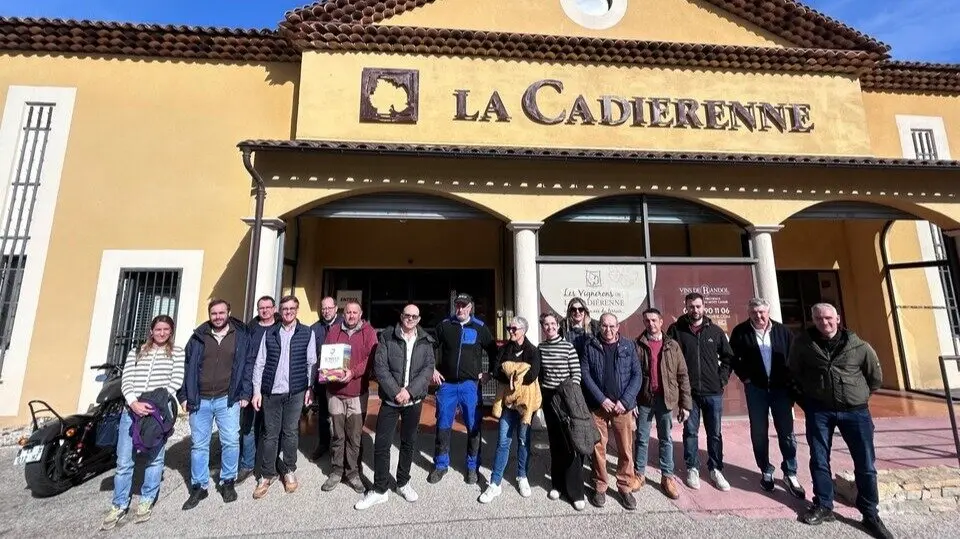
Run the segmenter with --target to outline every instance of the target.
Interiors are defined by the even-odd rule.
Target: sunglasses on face
[[[570,310],[570,312],[584,312],[585,310],[585,308],[581,307],[571,307]]]
[[[516,332],[524,330],[522,329],[524,328],[513,326],[509,327],[508,326],[507,330],[512,333]]]
[[[416,320],[420,318],[420,315],[404,313],[401,314],[402,318],[406,320]]]

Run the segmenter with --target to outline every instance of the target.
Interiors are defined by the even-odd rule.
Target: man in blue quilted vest
[[[299,302],[295,296],[285,296],[280,301],[281,323],[267,329],[262,338],[253,371],[253,394],[252,403],[255,409],[263,411],[264,431],[260,463],[262,475],[253,494],[255,500],[265,496],[279,471],[287,493],[294,492],[299,485],[295,476],[299,438],[299,423],[303,406],[311,404],[313,394],[308,390],[314,377],[314,370],[317,360],[317,348],[314,333],[309,326],[301,323],[297,318]],[[279,447],[282,454],[281,470],[275,457]]]

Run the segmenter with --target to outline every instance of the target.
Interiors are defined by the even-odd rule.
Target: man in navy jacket
[[[605,313],[600,317],[600,338],[587,334],[580,347],[583,391],[587,405],[591,410],[601,438],[595,447],[592,462],[592,468],[595,491],[589,498],[592,505],[600,508],[605,504],[608,481],[606,457],[606,448],[609,437],[608,429],[612,427],[618,450],[617,485],[623,506],[629,510],[636,510],[637,504],[632,492],[640,487],[633,460],[636,423],[632,412],[637,406],[637,398],[641,387],[642,375],[635,343],[619,335],[619,322],[613,314]]]
[[[744,384],[749,418],[752,443],[756,462],[761,472],[761,488],[766,491],[774,490],[774,468],[769,459],[768,415],[772,415],[781,453],[785,488],[798,499],[805,499],[805,492],[797,478],[797,445],[794,429],[793,407],[794,401],[790,394],[791,379],[787,363],[793,338],[791,331],[781,324],[771,319],[769,315],[769,302],[758,297],[749,301],[749,319],[736,326],[731,335],[730,343],[735,355],[733,365],[734,371]]]
[[[223,299],[213,299],[208,306],[209,321],[195,329],[185,349],[186,358],[184,383],[177,396],[184,410],[188,411],[192,442],[191,451],[191,479],[190,496],[183,506],[183,510],[191,509],[208,496],[210,442],[213,422],[217,423],[222,452],[219,490],[225,502],[233,502],[238,498],[234,486],[239,464],[240,410],[249,404],[252,394],[252,373],[255,350],[246,327],[242,322],[230,316],[230,304]]]

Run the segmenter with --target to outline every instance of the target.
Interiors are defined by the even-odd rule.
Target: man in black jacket
[[[316,461],[329,451],[331,443],[331,434],[330,417],[326,394],[326,387],[313,379],[314,405],[317,414],[318,436],[317,445],[309,460]],[[317,346],[322,347],[331,326],[343,323],[343,317],[338,314],[336,301],[332,296],[323,297],[320,304],[321,311],[319,320],[310,327],[314,333]]]
[[[468,432],[465,483],[477,484],[482,410],[481,386],[491,375],[490,363],[497,357],[498,349],[492,334],[483,322],[472,316],[474,304],[471,295],[461,293],[455,299],[455,314],[438,325],[436,331],[437,348],[436,353],[437,367],[433,375],[433,383],[439,386],[436,393],[437,424],[434,468],[428,476],[428,482],[434,484],[440,481],[449,468],[449,452],[452,427],[458,406]],[[485,366],[482,358],[485,351],[491,360]]]
[[[835,520],[833,512],[834,485],[830,465],[830,454],[835,431],[839,430],[853,460],[857,495],[855,504],[863,516],[862,525],[871,536],[884,539],[892,537],[878,515],[879,493],[875,466],[874,425],[868,406],[869,398],[882,385],[882,374],[879,360],[873,348],[851,331],[839,327],[840,318],[835,307],[827,303],[813,305],[811,312],[815,327],[798,335],[792,345],[788,361],[789,370],[800,391],[800,403],[805,415],[807,440],[810,448],[810,464],[814,495],[812,507],[800,517],[802,522],[812,525]]]
[[[411,304],[404,307],[398,324],[385,329],[380,335],[374,358],[374,370],[378,382],[381,405],[377,420],[374,454],[374,486],[354,507],[359,511],[387,501],[391,480],[389,471],[390,463],[390,452],[398,420],[400,424],[400,451],[396,477],[396,490],[407,502],[415,502],[419,496],[409,483],[423,401],[427,394],[435,366],[434,339],[419,326],[420,312],[416,305]]]
[[[707,436],[708,466],[710,477],[716,488],[727,492],[731,487],[722,474],[723,464],[723,453],[721,427],[724,389],[728,381],[734,356],[725,332],[704,315],[703,295],[693,292],[685,296],[685,313],[668,330],[668,335],[679,342],[687,363],[693,403],[693,407],[684,425],[684,457],[687,474],[686,485],[693,489],[700,489],[699,466],[698,433],[702,414]]]
[[[805,499],[805,492],[797,478],[797,446],[794,431],[793,408],[794,403],[790,393],[790,377],[786,362],[793,337],[789,329],[769,317],[769,302],[761,298],[753,298],[748,303],[749,319],[736,326],[732,332],[730,342],[736,357],[733,367],[735,372],[744,384],[750,425],[751,438],[756,462],[761,472],[761,488],[766,491],[774,491],[774,468],[769,459],[769,416],[772,415],[782,457],[781,468],[784,474],[784,485],[791,494],[800,499]]]

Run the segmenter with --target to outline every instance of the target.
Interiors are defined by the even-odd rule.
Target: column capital
[[[528,222],[522,221],[515,221],[506,224],[508,230],[515,231],[528,230],[537,231],[543,226],[544,222],[540,221],[532,221]]]
[[[264,218],[260,221],[264,227],[280,232],[285,230],[286,224],[284,220],[277,218]],[[251,217],[246,217],[241,219],[247,225],[252,227],[255,223],[255,218]]]
[[[751,235],[764,234],[764,233],[769,234],[775,233],[781,230],[785,226],[781,225],[752,225],[745,228]]]

